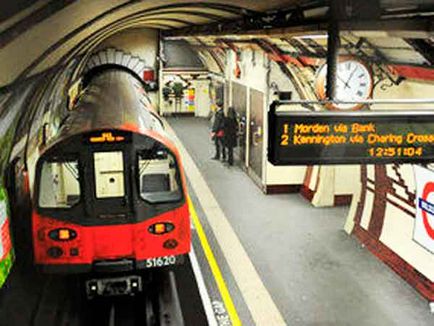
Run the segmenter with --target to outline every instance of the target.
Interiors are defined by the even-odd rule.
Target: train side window
[[[39,206],[43,208],[70,208],[79,202],[80,198],[80,191],[79,176],[78,163],[77,159],[72,161],[56,162],[50,162],[48,161],[43,163],[41,174],[39,192]]]
[[[179,175],[175,159],[173,155],[164,151],[152,152],[154,151],[146,151],[139,154],[138,165],[138,173],[141,198],[151,203],[174,202],[182,199],[182,195]]]
[[[125,193],[124,182],[124,170],[123,155],[122,151],[114,151],[110,152],[94,152],[94,162],[96,197],[100,199],[118,197],[124,197]]]

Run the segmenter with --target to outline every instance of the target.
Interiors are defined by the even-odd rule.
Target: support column
[[[328,29],[327,56],[327,65],[326,88],[326,97],[330,100],[335,100],[336,88],[336,74],[337,66],[340,44],[339,25],[338,18],[338,9],[336,3],[334,6],[335,1],[331,1],[330,18]]]

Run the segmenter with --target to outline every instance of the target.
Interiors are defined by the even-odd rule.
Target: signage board
[[[275,165],[343,164],[372,164],[429,162],[434,160],[434,112],[424,111],[415,112],[401,111],[390,112],[386,111],[376,112],[371,111],[346,113],[291,111],[281,112],[270,109],[269,117],[268,160]]]

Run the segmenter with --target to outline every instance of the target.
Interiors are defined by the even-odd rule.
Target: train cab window
[[[124,168],[123,155],[122,151],[113,151],[111,152],[95,152],[94,155],[95,187],[96,197],[100,199],[118,197],[124,197],[125,193],[124,182]]]
[[[41,174],[39,192],[39,206],[43,208],[70,208],[79,202],[80,198],[80,189],[79,178],[78,161],[72,160],[73,161],[53,162],[47,161],[43,163]]]
[[[143,200],[153,203],[172,202],[179,201],[182,197],[179,175],[175,159],[173,155],[164,150],[156,151],[147,151],[140,153],[138,163],[140,194]]]

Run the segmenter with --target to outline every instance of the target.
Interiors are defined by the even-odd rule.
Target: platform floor
[[[259,295],[268,295],[259,288],[256,292],[249,282],[250,273],[240,277],[240,272],[244,267],[234,262],[235,253],[229,252],[225,241],[233,241],[227,235],[232,232],[217,233],[221,229],[215,213],[210,219],[208,210],[214,210],[204,199],[203,186],[193,172],[197,168],[247,255],[253,267],[285,323],[289,325],[434,325],[434,316],[429,313],[428,303],[419,294],[392,271],[360,245],[358,241],[342,230],[349,207],[325,208],[315,208],[298,194],[265,195],[239,167],[225,167],[220,162],[211,160],[213,149],[209,136],[208,120],[189,117],[174,117],[167,119],[186,151],[184,159],[192,200],[220,268],[239,317],[244,325],[273,325],[258,317],[261,311]],[[213,306],[221,302],[221,296],[197,238],[194,244]]]

